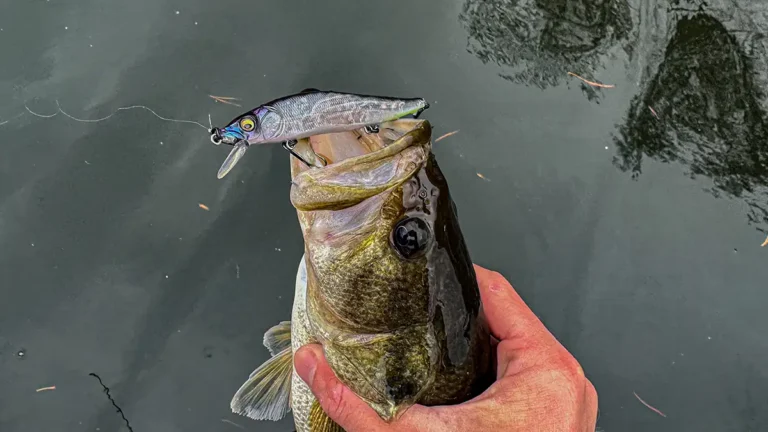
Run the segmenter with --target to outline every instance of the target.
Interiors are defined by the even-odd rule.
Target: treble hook
[[[282,147],[291,153],[291,155],[295,157],[306,165],[310,168],[316,166],[309,162],[296,152],[294,149],[298,142],[297,140],[290,140],[282,143]],[[315,157],[320,160],[320,164],[323,166],[327,166],[327,160],[322,156],[314,152]]]

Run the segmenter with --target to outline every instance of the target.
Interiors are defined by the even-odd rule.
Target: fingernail
[[[317,364],[317,358],[315,352],[310,348],[306,347],[297,351],[294,360],[294,365],[298,374],[306,384],[311,387],[314,380]]]

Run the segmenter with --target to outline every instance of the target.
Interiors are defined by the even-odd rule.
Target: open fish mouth
[[[336,171],[340,174],[345,170],[369,161],[377,155],[383,153],[392,156],[398,152],[386,151],[389,146],[409,134],[413,136],[406,145],[399,146],[397,150],[403,150],[411,145],[421,145],[429,143],[431,128],[428,121],[415,119],[401,119],[381,124],[377,132],[371,133],[363,129],[344,132],[316,135],[299,141],[290,149],[301,158],[291,157],[291,176],[294,180],[303,173],[310,171],[325,170],[331,170]]]
[[[361,130],[319,135],[298,141],[292,151],[298,153],[304,161],[292,157],[291,165],[292,185],[290,195],[292,204],[298,211],[308,211],[324,209],[339,210],[359,203],[386,190],[394,188],[409,179],[424,167],[431,152],[431,126],[427,120],[399,120],[383,123],[377,132],[371,133]],[[312,165],[312,158],[321,159],[327,164]]]

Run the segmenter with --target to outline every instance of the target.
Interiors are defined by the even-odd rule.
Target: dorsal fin
[[[300,94],[304,94],[311,93],[320,92],[320,90],[315,88],[307,88],[298,93]]]

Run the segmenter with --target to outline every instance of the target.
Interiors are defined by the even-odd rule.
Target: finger
[[[523,338],[551,336],[542,323],[525,303],[507,280],[499,273],[474,265],[477,278],[484,312],[493,335],[500,340],[516,340]]]
[[[308,344],[297,350],[294,356],[294,363],[297,373],[308,385],[326,414],[348,432],[365,431],[377,432],[390,431],[408,431],[415,430],[424,431],[431,430],[435,422],[435,414],[429,408],[417,405],[410,408],[397,420],[389,424],[383,421],[374,410],[351,390],[340,382],[325,359],[321,346],[317,344]]]
[[[371,407],[370,407],[339,381],[324,358],[321,345],[311,344],[298,349],[294,356],[294,363],[297,373],[308,385],[326,414],[343,428],[348,431],[365,430],[366,424],[370,429],[379,428],[385,424]]]

